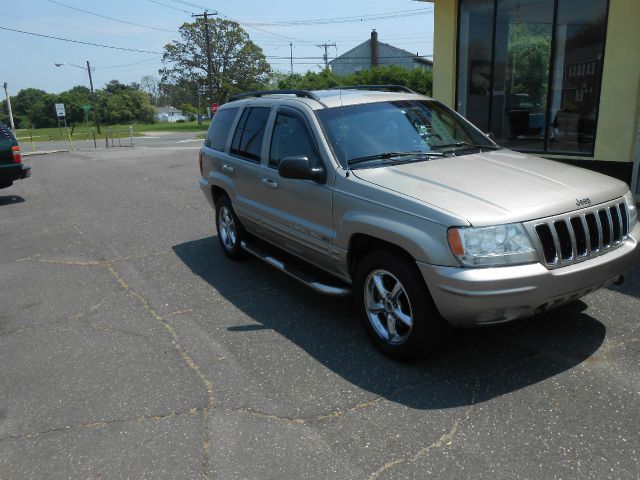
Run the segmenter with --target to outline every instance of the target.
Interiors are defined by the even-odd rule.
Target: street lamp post
[[[65,65],[70,65],[87,71],[89,76],[90,88],[91,93],[94,112],[94,117],[97,133],[101,133],[100,131],[99,114],[98,116],[96,95],[94,89],[92,79],[91,69],[89,61],[87,59],[86,64],[86,68],[72,63],[54,63],[55,66],[58,67]]]

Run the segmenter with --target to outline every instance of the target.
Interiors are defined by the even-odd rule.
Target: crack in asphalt
[[[469,420],[476,404],[477,391],[480,384],[480,379],[478,376],[472,388],[471,393],[470,405],[465,410],[462,418],[456,419],[453,425],[449,431],[441,436],[439,439],[428,446],[422,448],[416,453],[410,457],[406,457],[390,461],[381,466],[381,467],[370,475],[369,480],[375,479],[387,471],[400,464],[407,463],[412,463],[416,461],[420,458],[426,456],[432,449],[445,447],[451,445],[454,437],[458,431],[461,424]]]
[[[114,268],[112,264],[108,263],[105,267],[115,279],[121,288],[133,295],[154,320],[160,323],[171,336],[174,347],[179,354],[186,366],[194,372],[204,386],[207,394],[207,407],[203,409],[203,414],[205,425],[205,437],[203,441],[203,471],[205,478],[209,478],[209,410],[215,407],[215,402],[213,384],[204,374],[198,365],[186,351],[182,346],[177,332],[171,324],[151,307],[149,301],[142,295],[130,287]]]
[[[42,435],[66,431],[71,431],[79,429],[95,429],[102,428],[109,425],[121,423],[138,422],[149,420],[158,422],[169,418],[187,415],[194,415],[205,412],[206,408],[198,407],[179,411],[173,411],[163,414],[145,415],[134,417],[96,421],[89,423],[81,423],[68,425],[41,431],[23,433],[0,438],[0,442],[30,438]]]
[[[205,426],[205,437],[203,441],[203,458],[202,467],[205,478],[209,478],[209,411],[215,407],[215,402],[213,384],[204,374],[200,367],[186,351],[182,345],[178,334],[172,325],[152,307],[149,301],[141,294],[132,288],[114,268],[114,263],[130,259],[161,255],[166,252],[159,252],[140,256],[120,257],[116,259],[99,261],[57,260],[50,260],[33,257],[25,257],[19,261],[33,261],[62,266],[75,266],[104,268],[110,273],[120,287],[134,297],[147,313],[165,329],[172,339],[172,343],[185,365],[192,370],[203,385],[207,395],[207,406],[201,409]],[[88,310],[86,314],[97,309],[107,299],[105,298]],[[75,223],[74,227],[79,235],[84,235]],[[84,317],[82,313],[71,319],[79,319]],[[55,429],[50,431],[64,430],[69,427]],[[99,422],[91,426],[100,425],[105,422]]]

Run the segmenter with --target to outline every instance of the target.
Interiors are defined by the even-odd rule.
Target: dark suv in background
[[[15,180],[27,178],[31,175],[31,167],[22,164],[20,150],[17,140],[9,128],[0,122],[0,189],[10,187]]]

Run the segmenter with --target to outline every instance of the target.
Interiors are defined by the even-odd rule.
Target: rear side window
[[[280,161],[284,158],[295,156],[304,156],[308,157],[312,165],[317,166],[319,162],[316,146],[307,127],[306,121],[297,114],[286,112],[279,112],[274,126],[270,149],[269,162],[269,167],[278,168]]]
[[[251,160],[260,161],[261,150],[267,122],[270,112],[270,108],[261,107],[247,108],[243,113],[237,125],[231,147],[231,153]]]
[[[214,117],[206,137],[205,146],[220,151],[224,151],[227,139],[234,120],[239,109],[237,108],[230,108],[228,109],[219,110]]]

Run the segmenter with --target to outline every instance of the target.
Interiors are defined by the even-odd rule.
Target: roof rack
[[[260,97],[270,95],[294,95],[298,97],[308,98],[316,101],[322,105],[326,107],[326,105],[321,101],[319,96],[312,92],[307,90],[289,89],[291,90],[269,90],[248,92],[234,95],[228,98],[227,102],[231,102],[247,98]]]
[[[330,90],[342,89],[343,90],[359,90],[382,91],[410,93],[416,94],[416,92],[405,86],[401,85],[356,85],[352,86],[335,87]]]

